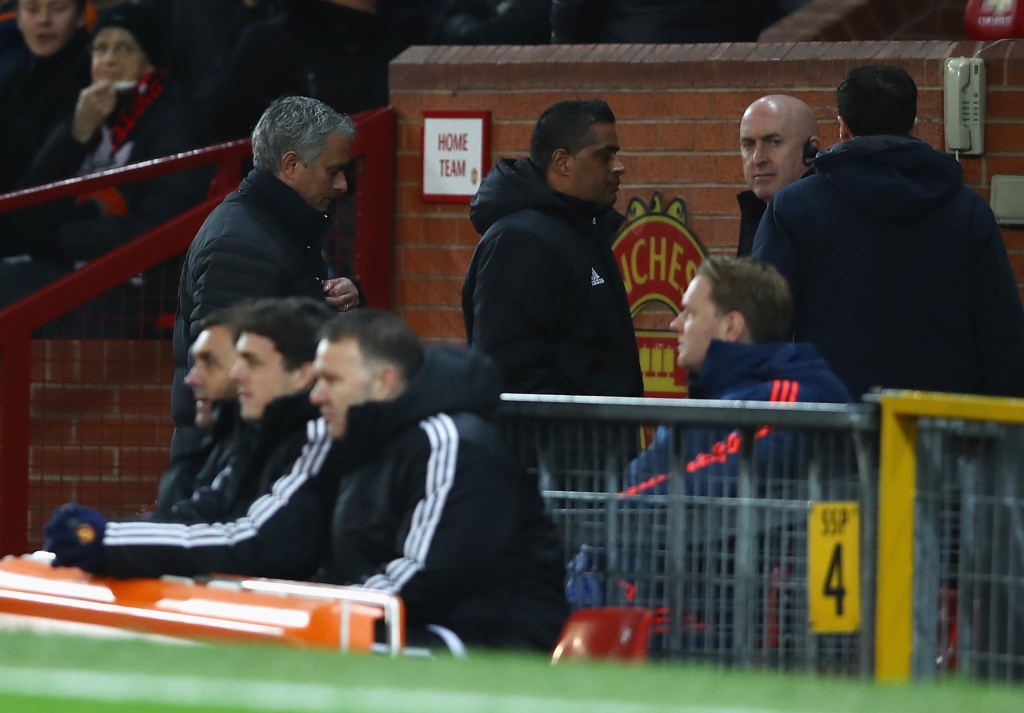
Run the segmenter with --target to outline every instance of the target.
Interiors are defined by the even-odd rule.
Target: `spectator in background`
[[[209,103],[211,99],[211,85],[223,70],[228,59],[243,32],[250,24],[276,16],[282,9],[285,0],[164,0],[153,5],[161,14],[161,21],[169,30],[170,43],[169,54],[169,69],[184,92],[198,104]]]
[[[737,195],[741,213],[740,237],[737,252],[738,257],[749,256],[752,249],[754,237],[768,202],[776,192],[805,175],[818,152],[818,123],[813,111],[805,102],[787,95],[769,95],[756,100],[745,110],[740,125],[740,146],[745,180],[749,189]]]
[[[637,346],[625,288],[611,248],[614,237],[624,218],[613,209],[624,168],[620,160],[614,113],[604,101],[563,101],[548,108],[539,119],[531,136],[530,157],[517,161],[503,159],[488,173],[470,205],[470,218],[482,238],[476,249],[463,286],[462,306],[469,345],[490,355],[501,367],[506,392],[518,392],[641,397],[644,390]]]
[[[722,42],[754,42],[764,27],[782,16],[774,0],[553,0],[551,18],[552,42],[558,44],[585,43],[659,43],[680,44]]]
[[[401,595],[411,629],[445,627],[469,643],[497,647],[526,648],[550,652],[569,612],[563,592],[565,570],[562,549],[553,524],[545,513],[536,476],[528,476],[509,451],[492,419],[500,398],[500,375],[490,359],[471,351],[447,347],[423,348],[411,330],[396,316],[372,309],[338,317],[324,327],[315,364],[318,379],[310,398],[321,410],[346,466],[332,519],[330,555],[316,578],[330,583],[361,585]]]
[[[172,412],[177,426],[172,444],[172,456],[198,446],[204,434],[195,428],[194,398],[183,379],[191,367],[188,350],[202,330],[203,321],[211,312],[257,297],[307,296],[325,302],[334,309],[347,310],[361,304],[357,286],[348,278],[327,279],[327,267],[321,254],[322,234],[328,218],[324,212],[347,186],[343,169],[349,160],[349,148],[356,129],[352,121],[319,101],[303,97],[287,97],[274,102],[262,116],[252,135],[254,169],[243,181],[240,189],[226,198],[205,221],[186,254],[179,287],[177,315],[174,330],[175,375],[172,390]]]
[[[430,37],[430,44],[451,45],[523,45],[546,44],[550,42],[550,28],[551,0],[447,0],[435,17]]]
[[[6,0],[0,3],[0,84],[13,73],[26,64],[31,56],[20,32],[17,25],[17,0]]]
[[[224,470],[209,487],[200,488],[190,499],[177,503],[168,515],[109,523],[97,509],[71,504],[59,508],[45,528],[47,549],[55,554],[54,566],[77,566],[87,571],[125,578],[169,575],[192,576],[215,573],[294,579],[310,578],[325,555],[330,515],[340,471],[328,464],[332,437],[309,400],[318,331],[332,313],[322,302],[305,299],[262,300],[239,311],[235,325],[240,334],[237,344],[239,358],[230,374],[238,388],[241,418],[251,426],[250,439],[238,444],[232,466]]]
[[[189,499],[198,488],[211,485],[216,477],[233,462],[238,443],[243,440],[244,432],[238,415],[237,386],[229,375],[238,357],[235,345],[238,335],[235,324],[245,306],[215,311],[202,321],[202,330],[188,352],[192,365],[184,380],[195,396],[195,426],[208,432],[197,448],[177,454],[162,478],[158,491],[156,512],[158,516],[168,516],[177,502]]]
[[[284,95],[301,95],[317,99],[341,113],[350,114],[388,105],[387,64],[402,49],[383,12],[378,12],[377,0],[290,0],[282,15],[251,25],[243,33],[222,74],[212,86],[202,137],[209,142],[238,139],[249,134],[261,114],[272,101]]]
[[[17,23],[31,56],[27,63],[7,77],[0,87],[0,194],[12,191],[19,185],[30,165],[58,121],[73,113],[79,92],[90,83],[89,72],[88,37],[83,25],[85,21],[85,0],[18,0]]]
[[[163,34],[154,14],[146,6],[124,3],[104,11],[98,19],[92,43],[92,84],[80,92],[78,104],[57,126],[20,181],[20,187],[42,184],[179,153],[195,147],[175,91],[162,67],[165,54]],[[32,259],[0,264],[0,305],[8,305],[72,270],[75,264],[96,258],[175,216],[202,198],[203,188],[196,172],[185,172],[136,182],[67,201],[39,206],[8,217],[4,223],[0,255],[29,254]]]
[[[1024,396],[1024,307],[999,229],[985,200],[963,183],[959,162],[910,135],[915,125],[917,88],[906,70],[889,66],[867,66],[852,70],[841,83],[836,94],[841,142],[814,160],[816,173],[783,189],[774,196],[756,234],[753,255],[776,266],[791,284],[795,307],[793,330],[796,340],[813,342],[856,399],[873,387],[1015,396]]]

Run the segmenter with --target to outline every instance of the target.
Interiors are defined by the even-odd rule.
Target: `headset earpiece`
[[[803,148],[803,162],[805,166],[811,166],[819,152],[817,148],[808,137]]]

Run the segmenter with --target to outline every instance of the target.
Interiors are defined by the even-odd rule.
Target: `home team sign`
[[[422,196],[424,201],[443,203],[468,203],[477,191],[489,166],[490,112],[453,111],[449,112],[424,112],[423,133],[423,167]]]

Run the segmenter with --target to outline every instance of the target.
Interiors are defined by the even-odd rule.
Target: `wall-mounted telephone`
[[[968,155],[980,155],[984,150],[985,96],[986,77],[984,60],[975,58],[951,58],[946,61],[944,88],[944,114],[946,152],[956,152]]]

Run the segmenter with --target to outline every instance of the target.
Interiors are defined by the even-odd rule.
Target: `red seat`
[[[613,659],[640,662],[647,661],[648,642],[654,614],[649,608],[595,608],[578,610],[571,615],[565,626],[553,653],[552,662],[556,663],[563,659],[580,658]]]

